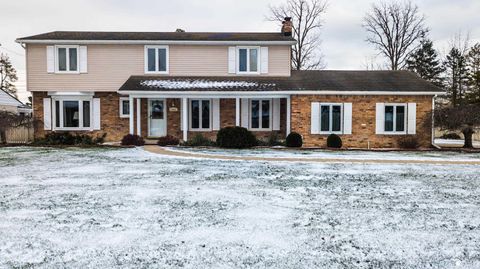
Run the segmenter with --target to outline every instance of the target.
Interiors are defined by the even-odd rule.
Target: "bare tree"
[[[16,88],[14,84],[18,79],[16,71],[11,62],[8,56],[8,55],[2,53],[1,55],[0,53],[0,89],[12,95],[16,96]]]
[[[297,40],[297,44],[293,47],[292,54],[292,63],[293,69],[300,70],[321,69],[325,68],[325,64],[323,60],[323,56],[320,51],[320,46],[321,42],[320,37],[320,31],[323,21],[322,17],[325,13],[327,8],[327,0],[287,0],[287,3],[277,6],[270,6],[270,15],[266,18],[271,21],[275,21],[282,23],[286,17],[292,17],[293,21],[293,37]]]
[[[468,104],[470,105],[456,106],[445,106],[437,107],[434,112],[434,119],[435,127],[439,127],[443,130],[447,130],[454,131],[461,130],[464,136],[464,148],[473,148],[473,141],[474,127],[480,125],[480,106],[476,104]]]
[[[369,36],[366,41],[374,45],[379,52],[389,59],[391,70],[399,70],[404,68],[406,64],[406,60],[408,56],[417,46],[417,41],[424,37],[428,30],[424,25],[425,17],[419,14],[419,10],[417,6],[412,4],[412,2],[400,2],[396,1],[388,3],[384,1],[379,4],[372,4],[372,10],[365,16],[363,26],[369,34]]]

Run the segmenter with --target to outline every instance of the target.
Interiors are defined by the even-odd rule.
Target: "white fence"
[[[17,127],[8,129],[6,132],[6,142],[9,144],[24,144],[32,142],[34,137],[33,127],[26,127],[20,126],[22,127]]]

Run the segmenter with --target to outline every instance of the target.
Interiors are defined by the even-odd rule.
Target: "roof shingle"
[[[245,77],[241,76],[205,77],[194,77],[144,76],[133,76],[128,79],[120,89],[120,91],[226,91],[342,91],[347,92],[351,91],[380,92],[430,92],[434,93],[443,92],[443,90],[420,78],[413,73],[406,71],[292,71],[291,77],[267,77],[253,76]]]

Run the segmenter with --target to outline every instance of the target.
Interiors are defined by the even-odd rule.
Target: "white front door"
[[[148,105],[149,113],[149,137],[159,137],[166,136],[167,132],[166,127],[167,126],[166,121],[166,103],[164,99],[149,99],[149,107]]]

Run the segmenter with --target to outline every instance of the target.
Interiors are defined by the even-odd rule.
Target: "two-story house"
[[[213,139],[220,128],[228,126],[242,126],[254,132],[259,138],[275,132],[284,137],[293,130],[303,136],[305,145],[323,147],[329,134],[335,133],[341,136],[346,147],[396,147],[398,139],[406,135],[416,135],[422,146],[427,147],[431,144],[432,131],[423,123],[433,109],[434,96],[443,93],[440,89],[408,72],[402,71],[291,71],[291,50],[296,41],[291,37],[291,27],[284,27],[277,33],[200,33],[178,32],[53,32],[16,39],[26,48],[27,89],[32,92],[34,116],[43,125],[35,127],[35,136],[40,137],[51,131],[88,132],[92,135],[106,133],[108,141],[117,141],[129,133],[151,138],[171,135],[186,140],[198,132]]]

